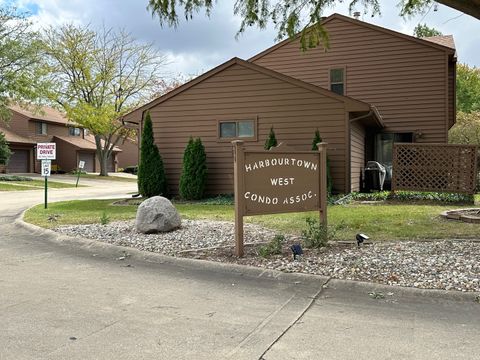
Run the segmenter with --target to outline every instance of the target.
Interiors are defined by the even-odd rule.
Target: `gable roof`
[[[230,60],[218,66],[190,81],[164,95],[134,110],[123,117],[124,122],[129,122],[131,118],[140,115],[145,111],[179,94],[226,69],[234,65],[238,65],[280,80],[308,90],[344,103],[347,111],[369,111],[371,107],[368,103],[346,96],[339,95],[333,92],[315,85],[308,83],[302,81],[286,75],[247,61],[235,57]]]
[[[336,19],[348,22],[375,30],[397,37],[418,43],[422,45],[435,48],[453,54],[455,53],[454,49],[437,41],[433,41],[423,38],[421,39],[392,30],[376,25],[362,21],[346,16],[336,13],[335,13],[321,20],[321,24],[324,25],[333,20]],[[302,33],[297,33],[294,37],[286,39],[259,53],[248,60],[251,62],[255,61],[275,50],[300,38]]]
[[[67,125],[75,125],[67,118],[65,114],[51,107],[43,106],[38,109],[31,105],[27,105],[22,107],[17,104],[8,105],[10,110],[18,113],[27,117],[32,120],[38,120],[53,123]]]

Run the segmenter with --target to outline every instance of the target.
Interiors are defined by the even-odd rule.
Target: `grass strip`
[[[367,234],[374,240],[393,240],[478,238],[479,225],[447,220],[440,217],[440,213],[445,210],[452,209],[452,206],[439,205],[397,204],[354,204],[341,206],[328,206],[328,217],[329,225],[335,233],[335,240],[354,240],[356,234],[360,232]],[[99,223],[101,216],[105,211],[111,221],[135,219],[137,206],[133,205],[118,206],[112,204],[114,200],[88,200],[53,203],[45,210],[41,204],[29,210],[25,216],[25,221],[44,227],[51,228],[62,225],[76,224]],[[300,234],[306,226],[305,219],[309,216],[318,216],[317,212],[281,214],[246,217],[247,222],[256,223],[275,230],[280,234]],[[234,209],[232,205],[186,204],[175,204],[182,217],[189,219],[202,219],[226,221],[234,221]]]

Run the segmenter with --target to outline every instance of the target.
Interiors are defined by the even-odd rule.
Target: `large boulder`
[[[138,232],[145,233],[169,232],[181,226],[181,218],[174,206],[168,199],[160,196],[154,196],[142,202],[137,211],[136,220],[136,228]]]

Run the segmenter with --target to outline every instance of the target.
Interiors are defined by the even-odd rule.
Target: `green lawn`
[[[36,190],[44,188],[44,180],[34,180],[30,181],[16,181],[0,182],[0,191],[13,191]],[[75,184],[72,184],[52,181],[48,181],[48,187],[58,189],[75,187]]]
[[[387,204],[363,205],[329,206],[328,211],[329,224],[335,231],[335,239],[340,240],[353,240],[356,233],[362,232],[377,240],[431,239],[432,238],[470,238],[477,237],[480,229],[479,225],[443,220],[439,214],[444,210],[462,207],[454,205],[423,205]],[[26,212],[25,221],[49,228],[65,224],[99,223],[104,210],[112,220],[120,220],[131,219],[135,218],[136,206],[112,206],[112,200],[91,200],[87,201],[75,201],[50,204],[49,209],[45,210],[42,204]],[[317,216],[317,212],[248,217],[245,221],[260,224],[286,234],[290,233],[299,234],[305,227],[305,217],[310,216]],[[233,221],[234,217],[233,205],[183,204],[175,204],[183,218],[192,219],[207,219]],[[54,221],[47,220],[55,215],[59,215],[58,220]]]
[[[81,174],[80,178],[80,182],[83,179],[105,180],[111,181],[130,182],[137,182],[137,178],[131,178],[116,176],[110,175],[112,176],[101,176],[93,174]],[[70,175],[75,177],[78,175]]]

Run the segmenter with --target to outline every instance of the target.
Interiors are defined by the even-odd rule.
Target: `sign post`
[[[281,146],[267,151],[244,151],[243,141],[232,141],[234,149],[235,234],[235,255],[241,258],[244,254],[243,227],[243,216],[310,211],[314,210],[319,211],[320,224],[327,225],[327,178],[326,173],[327,143],[317,143],[318,151],[290,151]]]
[[[80,160],[78,166],[77,172],[77,176],[76,187],[78,187],[78,184],[81,172],[84,168],[85,164],[85,161]]]
[[[45,195],[44,193],[45,203],[44,208],[47,209],[48,205],[48,178],[51,174],[51,161],[56,159],[56,143],[37,143],[37,160],[41,160],[41,175],[45,177]]]
[[[243,141],[233,141],[234,149],[234,188],[235,210],[235,253],[237,257],[243,257],[244,255],[243,227],[244,205],[244,201],[243,196],[239,195],[244,192],[244,180],[243,176],[244,158],[244,154]]]
[[[51,174],[51,160],[42,160],[41,165],[41,169],[42,167],[41,173],[45,178],[45,192],[44,196],[45,200],[45,204],[44,208],[47,209],[48,205],[48,178]]]

